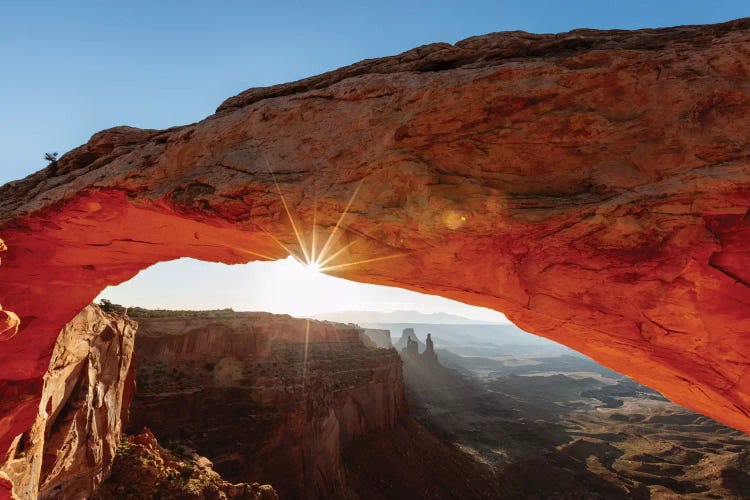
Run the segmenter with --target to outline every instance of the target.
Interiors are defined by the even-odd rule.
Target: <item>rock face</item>
[[[425,351],[421,355],[423,363],[430,365],[434,365],[438,364],[438,359],[437,355],[434,350],[434,344],[431,337],[431,334],[428,333],[426,339],[426,347]]]
[[[426,370],[439,364],[438,359],[434,349],[434,344],[430,333],[428,333],[424,345],[418,338],[413,328],[407,328],[403,330],[402,337],[397,341],[396,345],[400,350],[402,356],[406,360],[407,358],[412,361],[425,367]],[[420,353],[421,346],[424,346],[424,350]]]
[[[167,499],[180,498],[200,499],[255,500],[278,500],[278,495],[271,485],[249,484],[243,483],[233,484],[223,480],[212,468],[211,461],[189,450],[185,450],[180,454],[161,448],[151,431],[145,430],[138,435],[125,437],[119,448],[110,478],[103,483],[92,498],[98,500],[161,498]]]
[[[456,370],[445,367],[439,362],[430,333],[427,334],[424,351],[420,353],[421,342],[411,328],[404,330],[404,335],[406,339],[406,346],[399,352],[403,362],[403,371],[408,393],[413,397],[419,392],[431,392],[437,387],[443,386],[454,387],[463,383],[461,376]],[[406,331],[410,329],[410,335],[407,335]],[[421,400],[417,394],[417,402]]]
[[[391,341],[390,330],[384,329],[379,329],[363,328],[362,330],[364,335],[372,342],[375,347],[379,348],[388,349],[393,347]]]
[[[17,333],[20,322],[19,318],[12,312],[7,311],[3,311],[0,305],[0,337],[7,339],[12,338]],[[4,250],[0,245],[0,251]]]
[[[121,436],[122,426],[133,391],[133,375],[130,370],[136,324],[119,316],[104,313],[94,305],[85,308],[61,331],[53,350],[53,355],[43,381],[42,398],[35,420],[30,430],[15,437],[2,470],[12,482],[16,496],[21,499],[71,499],[88,497],[109,472]]]
[[[744,431],[750,431],[750,268],[747,250],[750,237],[750,20],[722,24],[630,32],[581,30],[559,35],[496,33],[449,44],[431,44],[394,57],[367,61],[300,82],[246,92],[225,102],[216,114],[198,123],[161,131],[118,127],[95,134],[88,143],[64,155],[56,166],[0,188],[0,235],[7,245],[0,274],[0,303],[21,318],[17,335],[2,334],[0,385],[4,410],[0,422],[0,454],[33,425],[55,337],[62,326],[108,285],[120,283],[156,262],[182,257],[234,263],[286,257],[289,251],[310,256],[313,237],[331,244],[312,253],[332,258],[328,272],[350,279],[422,291],[501,311],[525,330],[559,341],[662,392],[669,398]]]
[[[414,328],[406,328],[402,330],[402,336],[398,339],[394,345],[399,351],[407,348],[412,343],[416,344],[416,347],[412,347],[416,352],[417,354],[424,349],[424,345],[419,339],[416,335]]]
[[[216,471],[227,481],[271,483],[283,498],[342,498],[346,489],[346,477],[341,454],[358,437],[374,434],[387,434],[406,417],[400,360],[395,350],[369,347],[361,340],[361,330],[346,325],[306,320],[264,313],[238,313],[230,317],[200,318],[139,318],[140,328],[136,344],[138,393],[131,407],[131,430],[138,433],[144,426],[151,429],[160,441],[181,441],[210,458]]]

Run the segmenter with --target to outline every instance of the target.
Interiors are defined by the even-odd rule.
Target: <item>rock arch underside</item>
[[[636,31],[579,30],[554,36],[509,32],[420,47],[397,56],[366,61],[302,81],[244,92],[224,102],[215,114],[197,123],[159,131],[119,127],[95,134],[88,143],[64,155],[57,164],[0,188],[0,236],[6,245],[0,275],[0,457],[15,437],[29,428],[39,408],[42,380],[59,330],[107,286],[123,282],[154,263],[184,257],[233,264],[303,253],[294,228],[309,248],[313,233],[323,242],[341,219],[329,253],[338,252],[334,264],[367,261],[329,271],[348,279],[430,293],[501,311],[520,327],[569,346],[660,391],[673,400],[748,433],[750,429],[750,19],[723,24]]]

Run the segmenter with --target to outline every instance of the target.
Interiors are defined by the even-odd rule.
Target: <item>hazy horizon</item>
[[[420,311],[399,309],[387,311],[367,310],[361,309],[359,310],[341,310],[315,314],[312,319],[324,320],[345,323],[366,323],[399,324],[407,323],[414,324],[463,325],[489,325],[512,324],[502,315],[501,320],[480,320],[458,314],[453,314],[442,312],[435,312],[425,313]],[[495,314],[494,310],[489,314]]]

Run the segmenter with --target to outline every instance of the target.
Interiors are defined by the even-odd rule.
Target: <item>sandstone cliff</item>
[[[82,499],[88,497],[109,472],[121,436],[122,426],[133,391],[133,378],[130,372],[136,324],[119,316],[104,313],[94,305],[85,308],[63,328],[54,346],[52,358],[41,389],[42,400],[32,427],[15,438],[1,469],[13,483],[15,496],[22,500],[45,499]]]
[[[409,345],[410,341],[416,342],[417,346],[417,352],[423,351],[426,347],[424,343],[418,338],[413,328],[406,328],[402,330],[402,334],[400,338],[393,344],[395,348],[400,351],[404,349]]]
[[[396,351],[365,346],[361,338],[361,330],[348,326],[261,313],[238,313],[231,317],[199,318],[142,318],[136,343],[138,393],[131,407],[131,429],[136,433],[145,425],[161,440],[186,443],[211,459],[215,469],[224,479],[234,482],[259,482],[272,484],[283,498],[312,498],[342,495],[346,484],[342,455],[347,446],[359,437],[377,433],[388,433],[405,417],[401,365]]]
[[[62,156],[55,171],[48,169],[0,188],[0,235],[7,245],[0,274],[0,303],[21,320],[0,317],[3,343],[0,353],[0,390],[4,405],[0,423],[0,453],[33,424],[55,337],[65,323],[106,286],[124,281],[156,262],[182,257],[235,263],[305,254],[315,231],[323,242],[341,221],[328,252],[338,267],[329,272],[351,279],[432,293],[501,311],[525,330],[554,339],[655,388],[673,400],[750,432],[750,280],[747,249],[750,238],[750,22],[746,19],[723,24],[636,31],[578,30],[564,34],[495,33],[450,44],[432,44],[393,57],[366,61],[300,82],[248,91],[225,102],[216,114],[200,122],[161,131],[118,127],[95,134],[88,143]]]

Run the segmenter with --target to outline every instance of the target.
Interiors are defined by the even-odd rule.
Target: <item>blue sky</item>
[[[471,36],[502,30],[558,32],[581,27],[625,29],[720,22],[750,15],[750,3],[746,0],[557,1],[545,0],[505,1],[467,1],[289,2],[164,0],[154,1],[68,1],[0,0],[0,149],[2,153],[0,184],[24,176],[45,166],[42,156],[47,151],[65,152],[88,140],[94,132],[119,124],[158,129],[196,121],[212,113],[220,101],[249,87],[270,85],[309,76],[363,59],[398,53],[418,45],[440,41],[453,42]],[[187,262],[181,274],[197,265]]]

